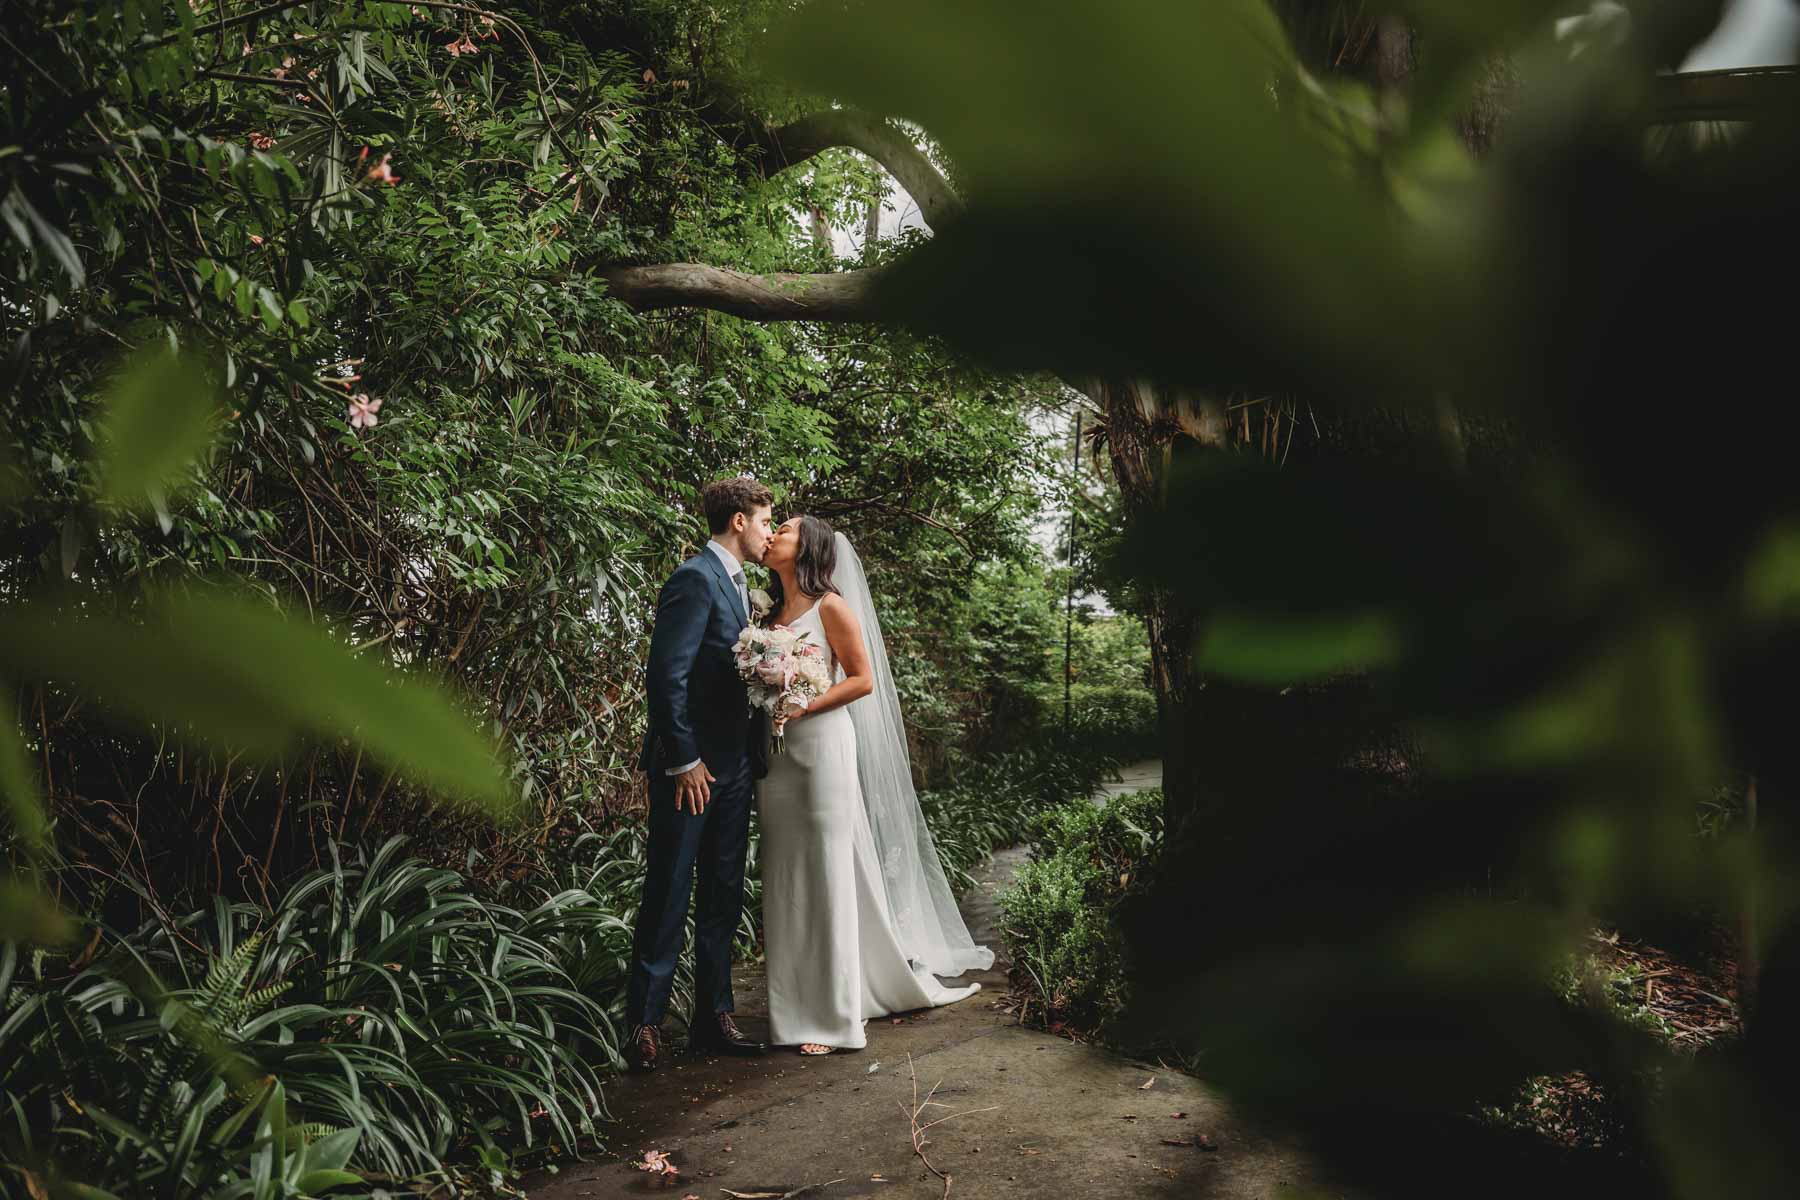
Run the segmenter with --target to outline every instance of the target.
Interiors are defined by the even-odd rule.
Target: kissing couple
[[[808,1055],[865,1047],[868,1018],[952,1003],[978,992],[980,982],[948,987],[937,979],[991,966],[992,950],[974,944],[956,906],[914,791],[900,706],[861,561],[845,536],[818,517],[800,514],[772,528],[772,495],[760,482],[744,477],[711,482],[701,493],[711,540],[672,574],[659,595],[648,663],[649,726],[638,766],[649,774],[648,861],[635,928],[626,1007],[632,1067],[653,1070],[664,1056],[660,1025],[668,1005],[692,890],[696,890],[694,996],[688,1027],[690,1050],[751,1055],[769,1047],[742,1034],[734,1021],[729,955],[741,914],[752,800],[758,805],[770,1040]],[[757,618],[804,633],[825,653],[832,685],[786,719],[783,753],[770,756],[766,718],[753,710],[732,650],[746,627]],[[742,565],[762,563],[772,576],[770,593],[753,607]]]

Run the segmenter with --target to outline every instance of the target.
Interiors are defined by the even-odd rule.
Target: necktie
[[[741,570],[733,572],[731,577],[739,595],[740,601],[746,614],[749,610],[745,577]]]

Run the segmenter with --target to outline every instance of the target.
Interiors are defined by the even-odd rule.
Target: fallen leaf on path
[[[1173,1119],[1185,1119],[1188,1115],[1184,1112],[1179,1111],[1170,1114]]]
[[[647,1149],[642,1160],[633,1164],[637,1169],[655,1174],[674,1176],[679,1174],[679,1169],[672,1163],[668,1161],[668,1152]]]
[[[879,1069],[881,1064],[878,1060],[868,1067],[865,1073],[873,1073]]]
[[[788,1193],[770,1191],[748,1192],[740,1192],[724,1188],[719,1189],[726,1195],[732,1197],[736,1200],[780,1200]]]
[[[1139,1090],[1148,1090],[1154,1083],[1156,1078],[1153,1074],[1146,1082],[1139,1086]]]

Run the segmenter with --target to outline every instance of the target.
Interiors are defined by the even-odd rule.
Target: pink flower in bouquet
[[[832,682],[823,647],[808,641],[810,634],[779,625],[765,627],[751,626],[743,630],[734,648],[734,661],[746,687],[751,706],[772,715],[776,750],[783,749],[784,728],[788,719],[830,688]]]

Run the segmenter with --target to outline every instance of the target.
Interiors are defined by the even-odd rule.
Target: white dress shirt
[[[724,566],[728,575],[734,583],[744,612],[748,614],[750,610],[749,605],[746,579],[740,562],[732,552],[716,540],[708,539],[707,548],[715,554]],[[697,759],[680,767],[666,769],[665,774],[671,776],[683,774],[700,764],[703,760]]]

